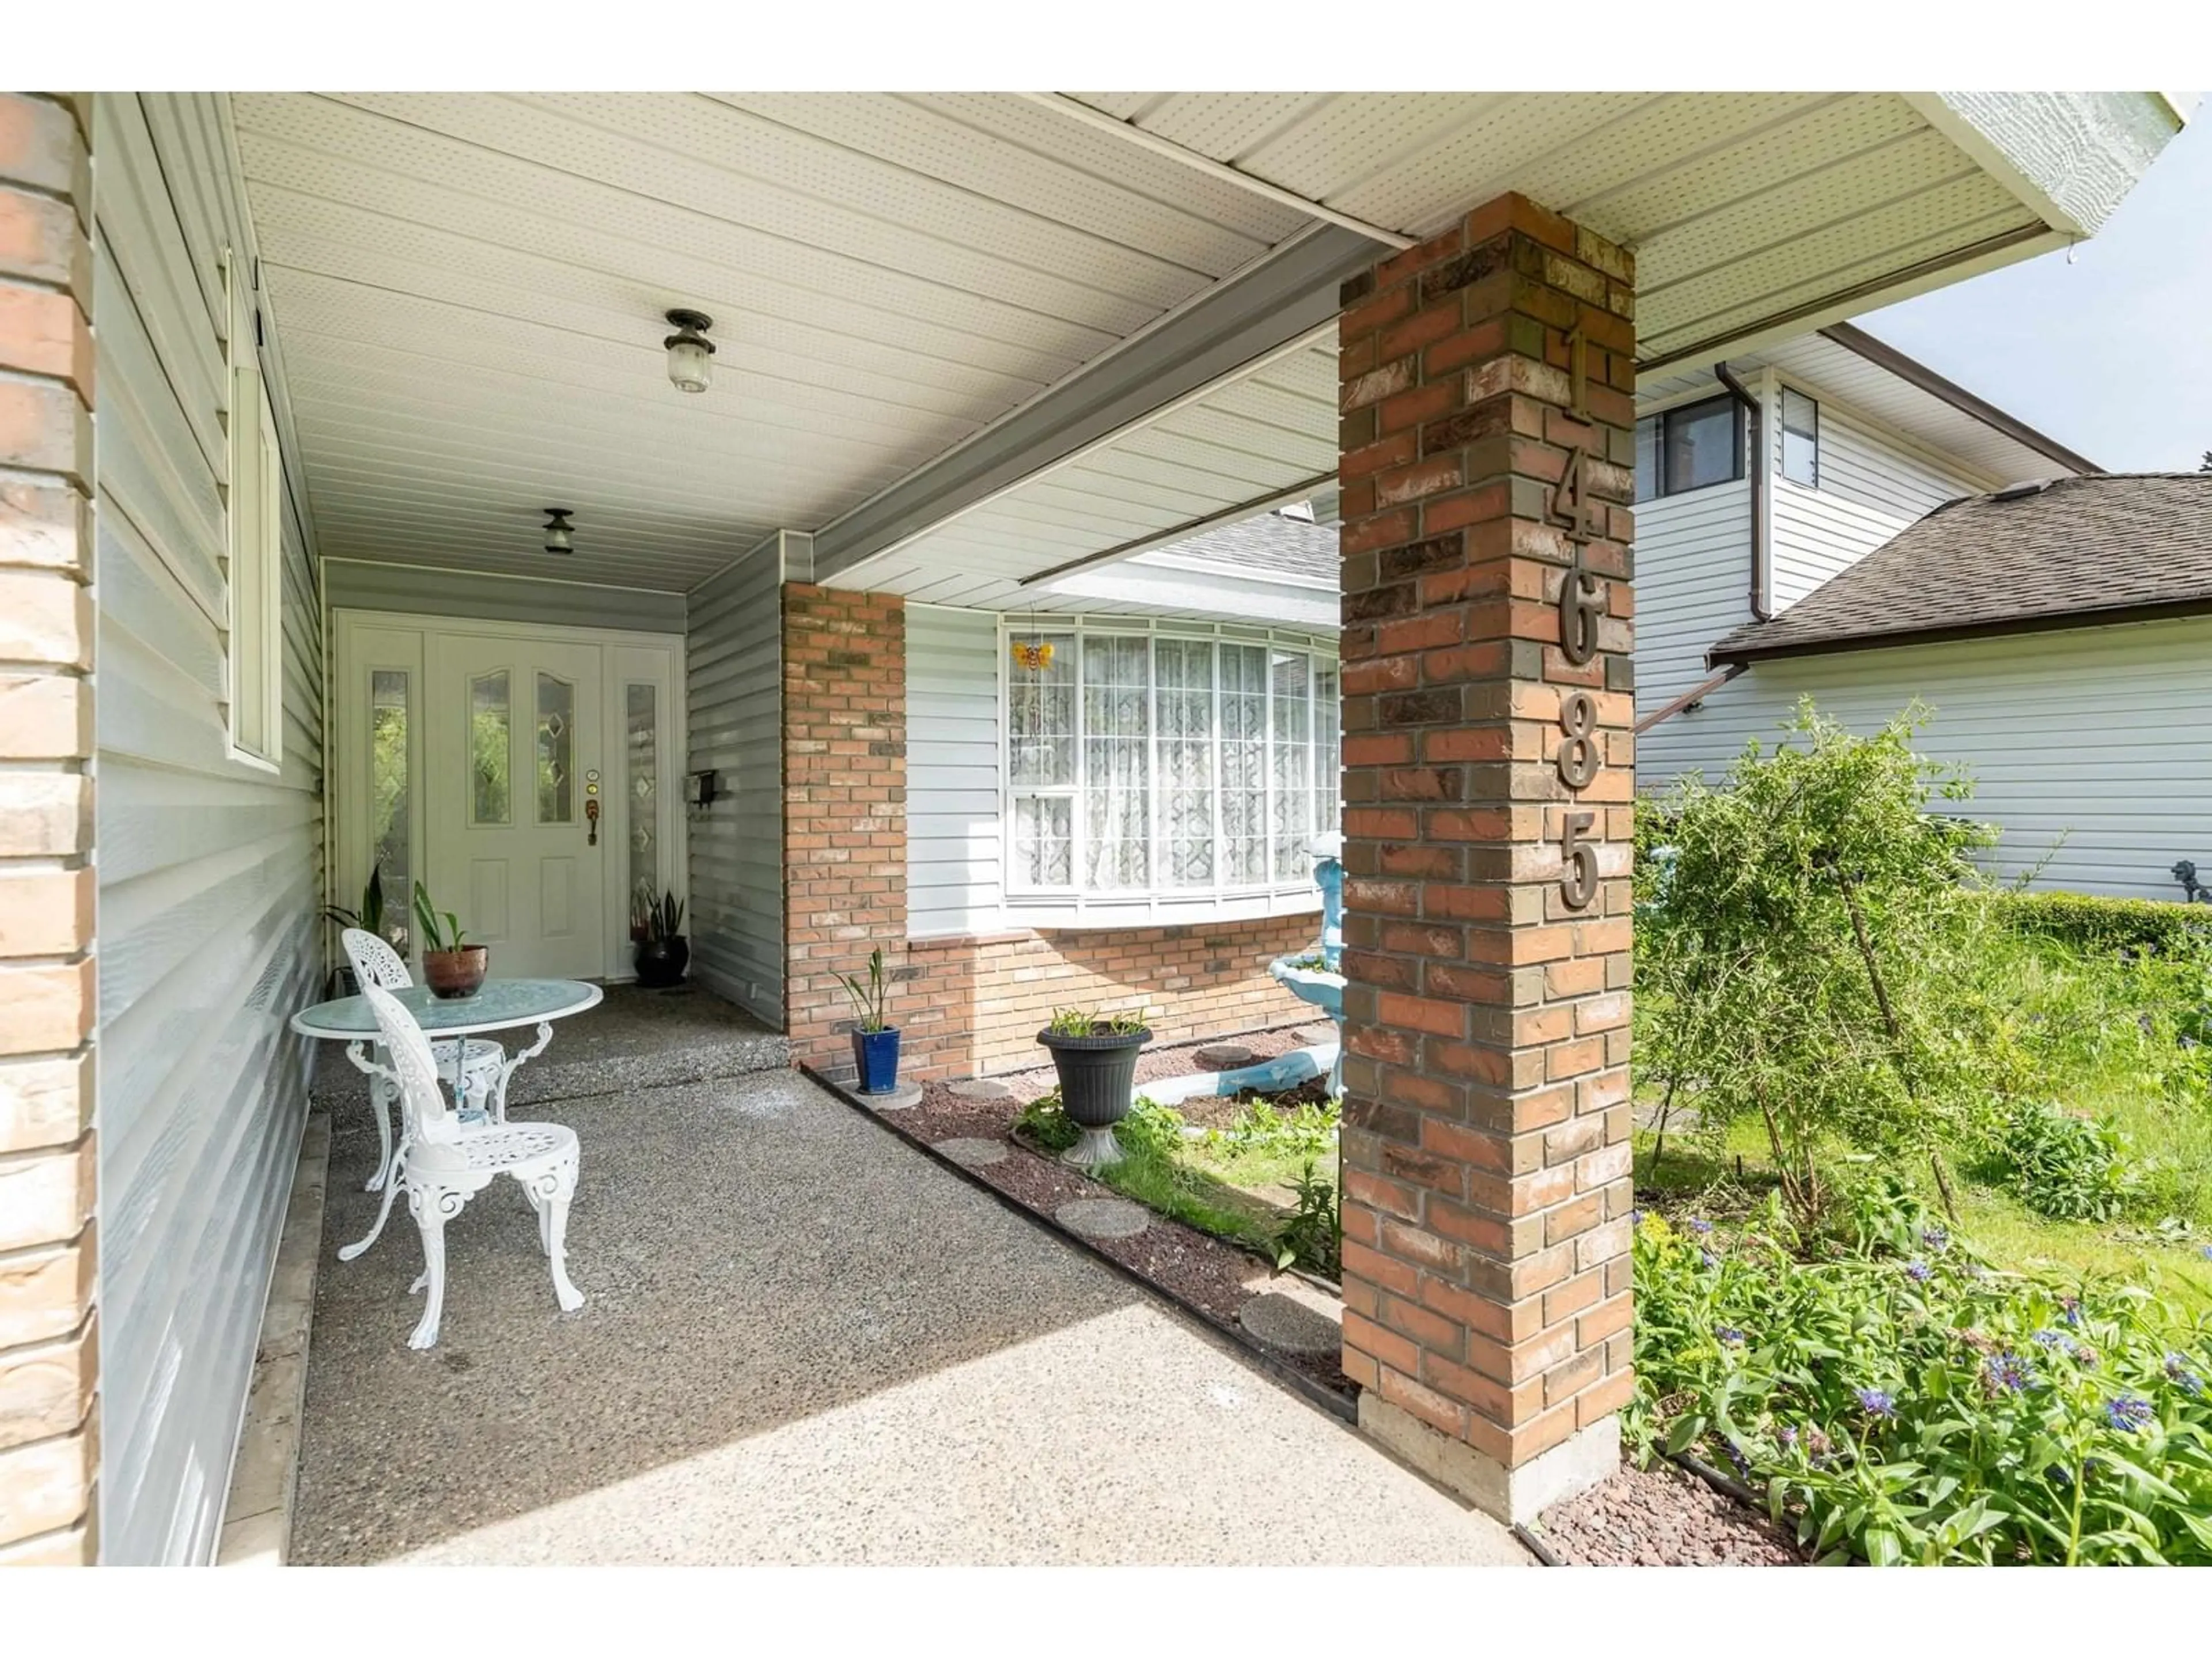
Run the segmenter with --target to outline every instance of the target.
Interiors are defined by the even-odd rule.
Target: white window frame
[[[226,252],[223,266],[229,319],[227,436],[228,475],[226,562],[225,722],[230,758],[260,770],[281,771],[283,740],[282,618],[283,494],[282,450],[274,415],[258,362],[254,307],[240,258]]]
[[[1286,629],[1079,613],[1030,615],[1000,615],[997,634],[997,738],[1002,890],[1007,919],[1017,925],[1109,927],[1159,922],[1226,921],[1318,910],[1321,900],[1309,869],[1291,878],[1275,877],[1274,698],[1271,674],[1267,681],[1265,749],[1268,770],[1262,821],[1270,878],[1256,884],[1224,881],[1224,860],[1216,854],[1213,884],[1198,887],[1166,885],[1161,874],[1169,865],[1164,834],[1156,667],[1148,670],[1154,700],[1147,721],[1147,777],[1151,884],[1141,890],[1090,890],[1083,884],[1088,851],[1085,831],[1082,654],[1086,636],[1184,640],[1296,651],[1307,656],[1308,710],[1318,713],[1317,666],[1336,672],[1341,731],[1341,664],[1336,639]],[[1012,644],[1018,640],[1055,635],[1073,636],[1076,776],[1072,784],[1016,787],[1012,781]],[[1071,798],[1070,885],[1044,888],[1024,886],[1015,831],[1018,797]],[[1212,823],[1218,848],[1221,800],[1220,754],[1222,682],[1217,653],[1214,677]],[[1319,767],[1329,744],[1312,744],[1316,763],[1303,787],[1316,807],[1322,798]],[[1334,794],[1341,813],[1340,784]]]
[[[1820,488],[1821,462],[1820,400],[1812,394],[1785,383],[1778,386],[1776,401],[1777,447],[1775,458],[1776,477],[1802,488],[1817,490]],[[1812,475],[1809,479],[1793,478],[1787,469],[1790,442],[1793,436],[1811,445]],[[1793,404],[1810,409],[1811,413],[1810,430],[1792,424]]]

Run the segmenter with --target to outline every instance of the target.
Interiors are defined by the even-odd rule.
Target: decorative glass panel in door
[[[378,872],[386,905],[385,933],[404,956],[409,949],[411,887],[410,764],[410,675],[406,670],[376,669],[371,672],[370,743],[370,836],[372,867]]]
[[[536,729],[537,822],[542,824],[566,824],[574,823],[574,729],[576,690],[572,683],[540,672],[536,677],[537,726]]]
[[[629,888],[633,917],[641,906],[652,904],[659,895],[657,784],[657,689],[653,684],[630,683],[626,686],[625,721],[628,809],[629,827]]]
[[[512,725],[510,674],[504,669],[470,679],[470,748],[471,781],[470,822],[477,825],[502,825],[511,822],[510,778]]]

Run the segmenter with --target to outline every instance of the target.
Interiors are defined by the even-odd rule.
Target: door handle
[[[600,800],[592,797],[586,801],[586,813],[588,827],[587,846],[596,846],[600,811]]]

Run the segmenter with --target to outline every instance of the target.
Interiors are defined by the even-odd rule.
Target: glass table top
[[[586,1011],[603,1000],[602,988],[584,981],[549,979],[487,979],[474,995],[462,999],[440,1000],[424,985],[412,986],[393,994],[428,1034],[488,1030],[558,1018]],[[358,995],[319,1003],[293,1016],[291,1027],[307,1035],[336,1037],[375,1036],[378,1028],[366,998]]]

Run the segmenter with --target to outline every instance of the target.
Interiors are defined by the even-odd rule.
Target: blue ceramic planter
[[[896,1088],[899,1053],[900,1032],[894,1028],[872,1032],[854,1031],[852,1036],[860,1092],[869,1094],[887,1094]]]

